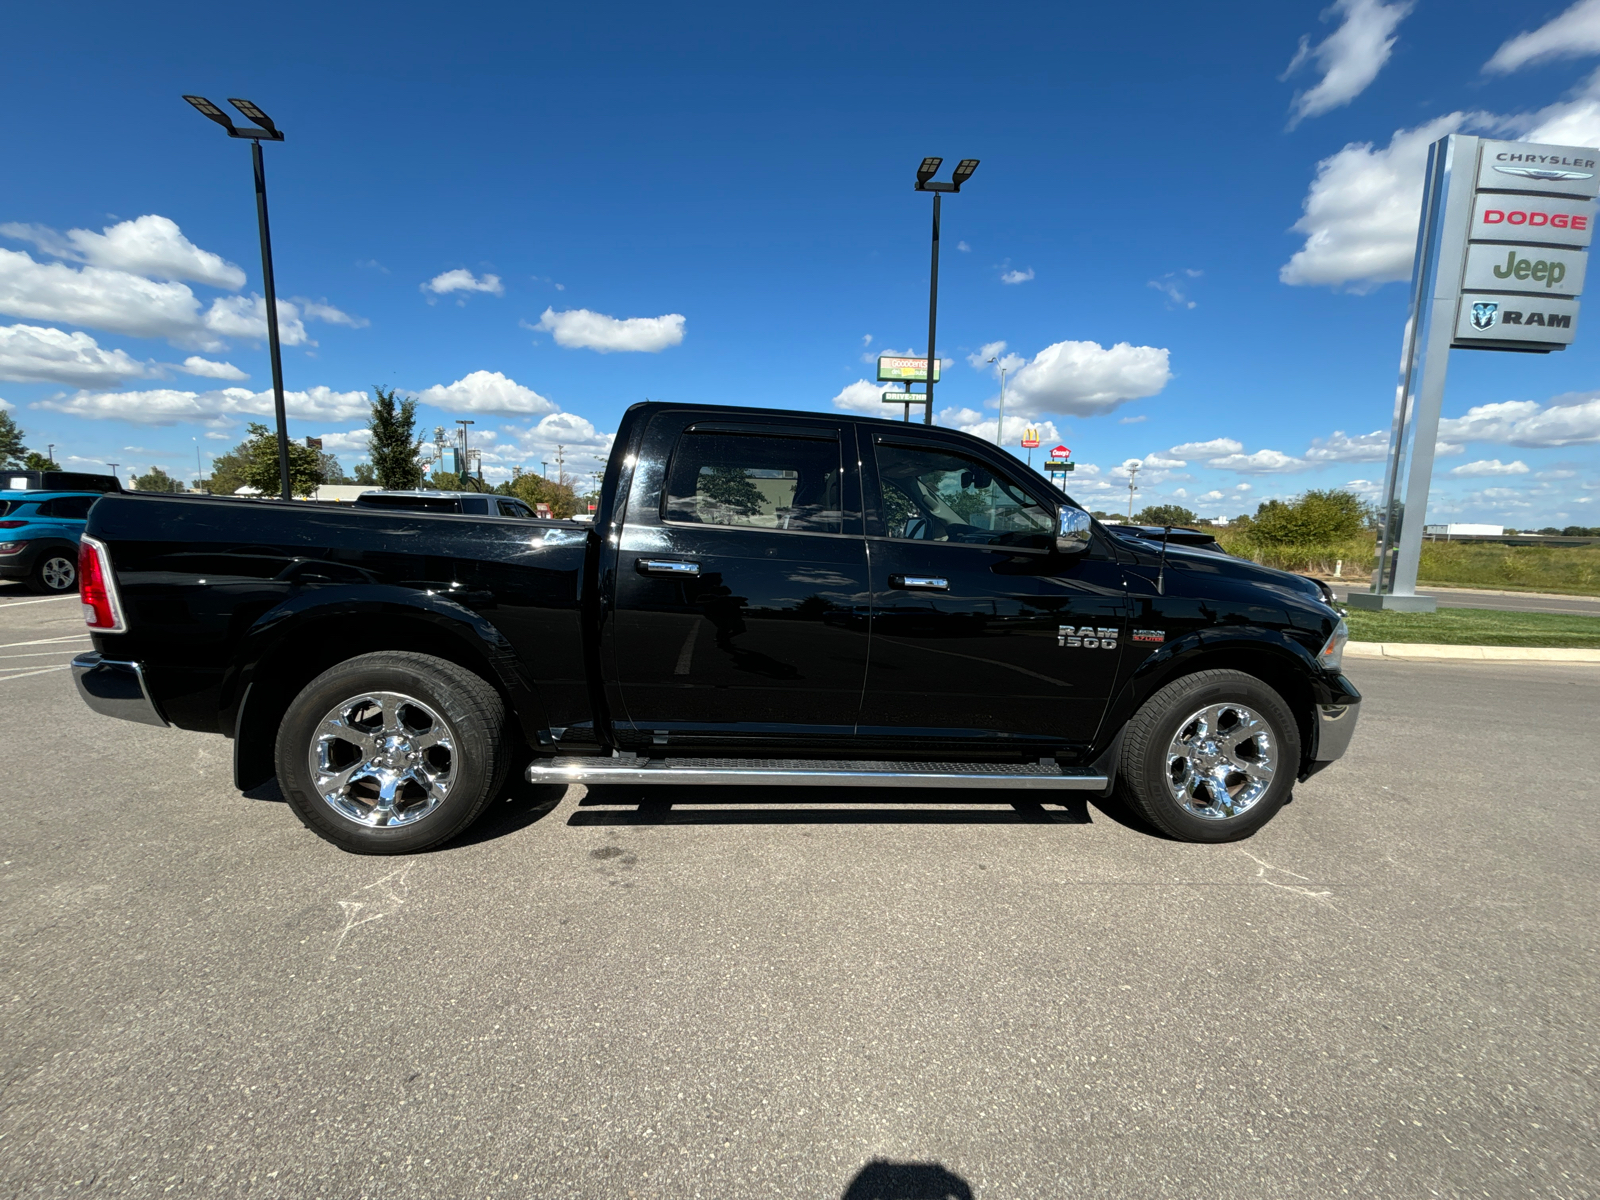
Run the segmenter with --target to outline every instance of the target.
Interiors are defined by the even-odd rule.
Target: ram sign
[[[1476,169],[1453,178],[1451,186],[1471,186],[1473,193],[1458,284],[1459,296],[1452,345],[1458,348],[1547,351],[1563,349],[1575,339],[1595,214],[1594,198],[1600,189],[1600,150],[1486,140],[1478,140]],[[1443,236],[1454,239],[1454,230],[1443,228]]]

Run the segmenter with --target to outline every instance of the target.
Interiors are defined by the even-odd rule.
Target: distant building
[[[1431,537],[1488,536],[1502,537],[1505,532],[1504,526],[1473,523],[1450,523],[1452,524],[1424,525],[1424,535]]]

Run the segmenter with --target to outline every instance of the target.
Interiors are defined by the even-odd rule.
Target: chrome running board
[[[833,786],[910,788],[1104,791],[1109,780],[1102,774],[1064,769],[1055,764],[1021,764],[768,759],[678,758],[649,761],[630,755],[606,758],[563,757],[535,760],[525,771],[529,783],[593,784],[710,785],[764,784],[788,786]]]

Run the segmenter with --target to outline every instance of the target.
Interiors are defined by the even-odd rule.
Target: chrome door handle
[[[700,570],[699,563],[679,560],[641,559],[636,560],[636,569],[639,573],[675,577],[698,577]]]
[[[890,575],[889,580],[890,588],[909,590],[936,590],[947,591],[949,587],[948,580],[941,577],[914,575]]]

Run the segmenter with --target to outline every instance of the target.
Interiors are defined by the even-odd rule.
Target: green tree
[[[243,482],[269,496],[280,495],[281,485],[277,437],[265,424],[252,422],[247,427],[249,437],[233,451],[241,457]],[[290,442],[288,446],[291,490],[294,495],[307,496],[321,484],[322,478],[319,452],[300,443]]]
[[[57,471],[61,470],[60,464],[43,454],[36,451],[28,451],[23,462],[24,469],[42,471]]]
[[[213,495],[232,495],[241,487],[246,485],[245,466],[248,443],[242,443],[229,451],[213,458],[209,477],[205,484]]]
[[[744,469],[736,466],[711,466],[708,473],[703,473],[697,483],[697,492],[711,500],[723,505],[735,514],[749,516],[759,515],[763,506],[764,497],[747,475]]]
[[[1197,519],[1195,513],[1179,505],[1166,504],[1148,506],[1139,512],[1135,518],[1135,524],[1151,526],[1193,526]]]
[[[548,504],[554,517],[564,519],[574,515],[580,510],[580,502],[571,486],[546,479],[536,474],[524,474],[511,481],[509,492],[537,510],[539,503]]]
[[[319,467],[322,476],[321,483],[330,485],[347,484],[357,481],[351,480],[344,472],[342,465],[336,455],[328,452],[318,451]]]
[[[152,466],[148,472],[142,475],[136,475],[132,481],[135,488],[140,491],[173,493],[184,491],[180,482],[172,477],[158,466]]]
[[[1270,500],[1260,506],[1253,522],[1252,535],[1255,541],[1272,544],[1325,544],[1355,537],[1368,523],[1370,516],[1367,505],[1354,493],[1336,489],[1308,491],[1290,501]]]
[[[380,487],[389,490],[406,490],[419,488],[423,478],[415,441],[415,417],[417,402],[414,397],[398,397],[395,388],[385,389],[375,385],[368,428],[370,432],[369,451],[374,472]]]
[[[0,408],[0,466],[13,467],[20,465],[28,452],[23,442],[24,431],[19,428],[8,412]]]
[[[376,486],[378,482],[372,463],[364,461],[356,464],[351,481],[356,485]]]

